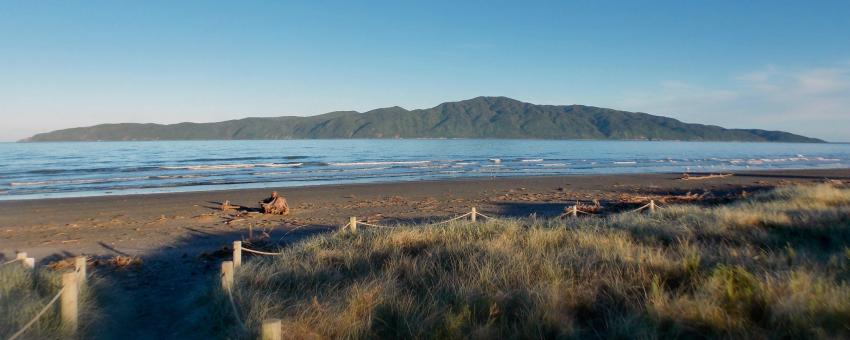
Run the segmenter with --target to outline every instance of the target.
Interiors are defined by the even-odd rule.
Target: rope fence
[[[61,324],[74,333],[78,328],[79,310],[79,295],[81,287],[85,284],[87,278],[86,257],[79,256],[74,259],[74,270],[72,271],[63,273],[61,277],[62,286],[59,290],[41,310],[20,329],[7,339],[14,340],[24,334],[55,304],[60,301],[59,312]],[[24,252],[18,252],[16,259],[4,262],[3,265],[15,262],[22,261],[23,267],[35,271],[34,258],[30,257]]]
[[[477,215],[481,217],[483,217],[490,220],[500,220],[499,218],[495,218],[481,213],[476,212]]]
[[[48,308],[52,306],[61,296],[65,289],[64,286],[36,315],[35,317],[28,322],[18,331],[7,339],[12,340],[17,338],[21,335],[25,333],[35,322],[39,320],[39,318],[47,312]]]
[[[470,213],[463,214],[450,219],[445,221],[431,223],[426,225],[432,226],[444,224],[464,218],[469,216],[472,215],[472,212],[468,212]]]
[[[576,205],[570,206],[567,211],[557,216],[558,219],[563,218],[569,216],[576,218],[581,214],[593,216],[599,214],[579,209],[577,203]],[[654,200],[650,200],[649,203],[632,210],[626,211],[623,213],[634,213],[642,211],[648,209],[653,213],[659,208],[664,205],[659,204]]]
[[[262,255],[268,255],[273,256],[280,255],[283,253],[281,252],[274,252],[276,253],[260,251],[247,248],[244,248],[243,246],[242,250],[248,252],[257,254]]]
[[[17,259],[17,258],[12,260],[6,261],[1,264],[0,265],[1,266],[8,264],[10,264],[18,261],[21,259]]]
[[[26,252],[17,252],[16,254],[16,258],[11,260],[9,260],[1,264],[0,265],[1,266],[5,266],[5,265],[21,261],[23,266],[26,268],[34,268],[35,263],[34,258],[30,257],[28,257]]]
[[[260,255],[277,256],[284,252],[268,252],[251,249],[243,247],[241,241],[233,241],[233,261],[226,261],[222,262],[222,274],[221,272],[222,287],[227,291],[228,297],[234,316],[242,329],[247,329],[240,317],[235,301],[232,294],[232,287],[234,283],[234,272],[241,264],[241,252],[244,251]],[[281,329],[281,319],[268,319],[263,321],[261,328],[261,339],[268,340],[279,340],[282,338]],[[426,226],[432,226],[444,224],[459,220],[468,217],[471,222],[476,222],[478,216],[491,220],[500,220],[502,219],[479,213],[474,206],[471,211],[449,219],[448,220],[426,224]],[[389,226],[374,224],[358,220],[356,216],[351,216],[348,223],[339,228],[339,230],[349,230],[356,232],[358,226],[363,226],[375,228],[394,228],[398,226]],[[577,205],[572,205],[568,211],[558,216],[560,218],[570,215],[577,218],[580,214],[591,215],[598,215],[592,212],[580,210]],[[638,212],[645,209],[655,212],[659,205],[653,199],[649,203],[627,213]]]

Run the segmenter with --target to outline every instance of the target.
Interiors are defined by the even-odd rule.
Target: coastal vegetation
[[[726,129],[718,126],[684,123],[675,119],[638,112],[631,112],[581,105],[537,105],[502,97],[479,97],[468,100],[444,103],[429,109],[409,110],[399,107],[382,108],[362,113],[351,111],[341,111],[306,117],[249,118],[212,123],[146,124],[106,124],[60,130],[35,135],[24,141],[97,141],[156,140],[201,140],[385,138],[469,138],[492,139],[583,139],[630,140],[742,141],[769,142],[824,142],[820,140],[784,132],[753,129]]]
[[[552,219],[535,218],[488,220],[476,223],[461,221],[439,226],[401,225],[396,228],[344,231],[316,236],[283,249],[280,256],[254,257],[235,272],[232,309],[224,289],[214,295],[220,322],[232,337],[255,335],[263,319],[281,318],[283,335],[293,338],[563,338],[578,337],[666,338],[683,337],[801,338],[850,338],[850,207],[850,190],[828,185],[781,188],[723,206],[670,205],[650,214],[625,213],[599,217]]]
[[[93,307],[95,299],[92,294],[94,286],[99,286],[103,283],[95,278],[89,278],[86,285],[81,285],[77,297],[77,308],[79,324],[77,330],[70,329],[67,323],[63,323],[60,316],[60,303],[59,295],[63,288],[60,272],[45,266],[34,269],[23,266],[18,262],[11,262],[0,267],[0,338],[9,339],[16,334],[18,339],[64,339],[73,338],[76,332],[85,333],[93,322],[98,319],[97,309]]]

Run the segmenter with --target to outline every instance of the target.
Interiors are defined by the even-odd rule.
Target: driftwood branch
[[[732,174],[714,174],[699,176],[692,176],[686,173],[679,179],[684,180],[702,180],[707,179],[724,178],[729,177],[734,175]]]
[[[290,211],[287,201],[275,191],[271,195],[270,197],[260,202],[260,206],[263,213],[267,214],[288,215]]]

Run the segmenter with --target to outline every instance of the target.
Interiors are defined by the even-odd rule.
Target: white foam
[[[365,171],[382,170],[391,169],[391,167],[375,167],[371,168],[360,168],[344,170],[337,170],[337,172],[361,172]]]
[[[29,186],[52,185],[65,185],[82,184],[103,183],[116,182],[140,180],[147,179],[147,177],[121,177],[119,178],[106,178],[84,179],[76,179],[45,181],[36,181],[16,182],[12,182],[8,185],[13,186]]]
[[[262,167],[280,168],[291,167],[296,167],[301,166],[304,164],[302,163],[262,163],[256,165]]]
[[[291,174],[295,172],[289,171],[273,171],[271,172],[265,172],[255,173],[252,175],[263,177],[280,175]]]
[[[543,162],[543,159],[541,158],[537,158],[539,159],[522,159],[521,162]]]
[[[385,161],[383,162],[361,162],[339,163],[331,163],[328,165],[335,166],[364,166],[385,165],[398,165],[421,164],[426,164],[432,161]]]
[[[637,162],[635,161],[616,161],[612,163],[615,164],[637,164]]]
[[[253,164],[218,164],[214,165],[201,165],[179,166],[162,166],[161,169],[176,170],[216,170],[227,169],[248,168],[252,168],[256,166]]]
[[[147,179],[152,179],[156,180],[163,179],[170,179],[191,178],[196,178],[203,177],[200,175],[193,175],[189,174],[187,175],[157,175],[151,176]]]

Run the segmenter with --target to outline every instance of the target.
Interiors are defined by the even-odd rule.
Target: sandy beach
[[[556,216],[577,201],[587,204],[597,200],[608,213],[638,206],[635,202],[653,198],[661,200],[698,196],[705,205],[728,201],[760,190],[797,183],[850,182],[850,169],[738,172],[728,177],[690,180],[682,180],[680,174],[599,175],[543,177],[485,178],[457,180],[216,191],[162,194],[10,201],[0,202],[0,251],[3,260],[13,257],[16,251],[25,251],[42,266],[66,257],[83,254],[93,259],[120,256],[138,257],[143,263],[131,270],[93,269],[113,282],[127,301],[128,310],[113,311],[107,325],[102,325],[104,337],[147,338],[180,334],[179,314],[185,313],[191,301],[187,299],[211,282],[222,258],[229,256],[225,247],[235,240],[248,238],[249,230],[256,236],[266,236],[269,241],[285,244],[306,236],[339,228],[352,216],[377,224],[387,224],[443,220],[467,212],[473,206],[485,214],[499,217]],[[275,189],[288,200],[293,212],[287,216],[274,216],[239,210],[221,211],[220,202],[254,208]],[[121,326],[129,320],[140,326],[130,329]]]
[[[599,200],[604,204],[616,206],[626,198],[708,193],[716,199],[784,184],[850,180],[850,169],[827,170],[791,170],[738,172],[732,177],[682,181],[679,174],[602,175],[467,179],[457,180],[235,190],[139,195],[11,201],[0,201],[0,251],[6,257],[13,256],[15,251],[24,250],[40,259],[60,254],[126,254],[139,255],[169,247],[188,238],[199,237],[207,239],[248,233],[249,226],[258,233],[265,232],[276,235],[298,228],[297,233],[334,229],[346,223],[350,216],[359,216],[372,222],[391,223],[444,219],[467,211],[473,206],[486,213],[502,216],[557,215],[571,202]],[[226,199],[235,205],[254,207],[272,191],[278,191],[287,199],[293,210],[289,216],[272,216],[234,211],[222,212],[219,207]]]

